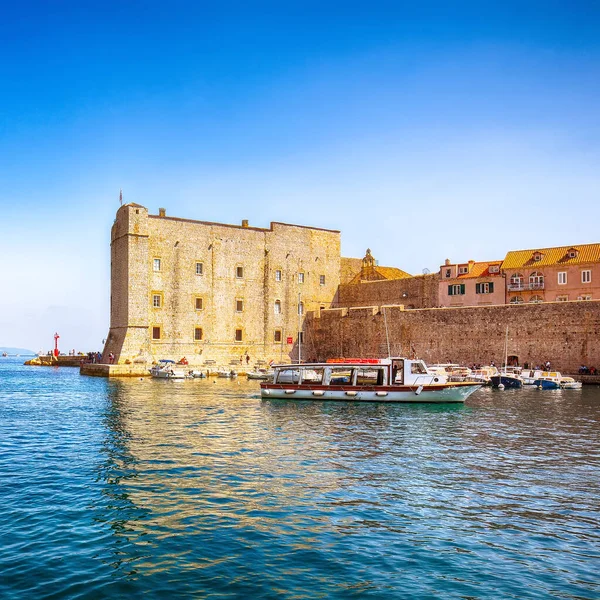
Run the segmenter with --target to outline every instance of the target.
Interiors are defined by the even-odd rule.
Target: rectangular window
[[[198,310],[203,310],[203,298],[199,297],[196,297],[195,300],[195,309]]]
[[[304,274],[305,273],[301,272],[299,273],[298,274],[298,283],[300,284],[304,283]]]
[[[152,338],[153,340],[157,340],[161,339],[161,328],[158,326],[154,326],[152,329]]]
[[[299,315],[303,315],[304,311],[304,305],[301,301],[298,305],[298,313]]]
[[[558,283],[559,285],[563,285],[567,283],[567,273],[565,272],[559,272],[558,275]]]
[[[160,272],[161,270],[161,259],[159,258],[154,258],[153,261],[153,271],[156,272]]]
[[[156,308],[160,308],[162,305],[162,296],[159,294],[153,294],[153,307]]]
[[[282,271],[280,270],[276,270],[275,273],[275,280],[277,281],[281,281],[282,279]]]
[[[448,294],[449,296],[460,295],[464,295],[465,293],[465,284],[454,284],[448,286]]]
[[[560,302],[564,302],[568,301],[568,295],[560,295],[556,297],[556,300]]]
[[[203,275],[203,263],[201,262],[196,262],[195,270],[196,274],[196,275],[200,276]]]
[[[235,332],[235,341],[239,342],[243,340],[243,334],[242,329],[236,329]]]
[[[325,285],[325,275],[320,275],[320,285]]]
[[[493,293],[494,289],[494,285],[493,281],[488,283],[477,283],[476,286],[476,294],[488,294]]]
[[[243,312],[243,300],[239,299],[237,299],[236,302],[236,312]]]
[[[583,270],[581,273],[581,279],[582,283],[590,283],[591,281],[591,270]]]
[[[237,268],[236,266],[236,278],[243,278],[244,276],[244,269],[242,266],[238,266]]]
[[[274,313],[277,314],[281,314],[281,304],[280,300],[276,300],[274,304]]]
[[[278,329],[274,331],[274,342],[279,343],[282,341],[282,331]]]
[[[446,269],[445,273],[445,277],[448,278],[452,277],[451,276],[451,269]]]
[[[203,337],[203,332],[202,328],[198,327],[197,326],[194,330],[194,340],[197,341],[201,341]]]
[[[468,272],[468,267],[466,266],[459,266],[458,269],[458,274],[467,274]]]
[[[489,268],[489,272],[492,273],[498,273],[499,271],[499,266],[497,265],[491,265]]]

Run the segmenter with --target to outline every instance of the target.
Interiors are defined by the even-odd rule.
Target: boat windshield
[[[353,369],[349,367],[332,367],[331,370],[329,382],[332,385],[339,385],[350,384],[352,383]]]
[[[423,362],[414,362],[412,363],[411,364],[411,374],[426,374],[427,370]]]

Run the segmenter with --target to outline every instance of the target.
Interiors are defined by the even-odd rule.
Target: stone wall
[[[288,360],[298,354],[297,339],[307,313],[329,307],[339,285],[340,269],[340,233],[336,231],[279,223],[263,228],[204,222],[151,214],[137,203],[120,207],[112,230],[111,247],[111,326],[103,354],[105,361],[112,352],[118,363],[150,362],[163,358],[178,360],[185,356],[191,365],[200,365],[210,361],[226,365],[248,355],[251,361]],[[304,307],[299,315],[299,304]]]
[[[366,281],[356,284],[341,284],[335,300],[335,307],[346,307],[367,306],[387,304],[401,304],[411,308],[430,308],[438,306],[438,287],[439,275],[436,273],[402,279],[378,281]]]
[[[581,365],[600,367],[600,301],[561,302],[526,305],[509,305],[482,307],[405,310],[398,306],[339,309],[326,310],[311,316],[306,325],[307,337],[310,341],[311,358],[321,360],[333,357],[382,357],[388,355],[388,338],[392,355],[417,355],[429,364],[451,362],[469,365],[475,363],[500,365],[504,361],[506,329],[508,325],[508,355],[517,357],[519,365],[533,365],[549,360],[554,368],[566,373],[576,373]]]

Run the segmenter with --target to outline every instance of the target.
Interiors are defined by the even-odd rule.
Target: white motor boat
[[[582,389],[582,382],[577,381],[570,377],[562,377],[560,381],[560,385],[561,389]]]
[[[274,367],[274,381],[261,383],[261,399],[322,400],[382,402],[441,403],[461,403],[482,385],[471,382],[448,382],[445,376],[429,373],[423,360],[394,357],[385,359],[345,359],[335,360],[325,363],[311,363],[280,365]]]
[[[174,360],[162,359],[150,369],[151,376],[155,378],[166,379],[186,379],[186,374],[185,370],[176,364]]]
[[[248,379],[255,380],[259,380],[272,381],[274,376],[274,370],[265,368],[257,368],[252,371],[250,371],[246,374]]]

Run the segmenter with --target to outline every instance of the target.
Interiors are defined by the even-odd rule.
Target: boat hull
[[[330,386],[280,384],[262,383],[261,388],[261,399],[275,399],[327,401],[362,402],[412,403],[462,403],[474,392],[482,386],[479,384],[458,384],[450,385],[406,386],[387,386],[363,388],[344,386]]]
[[[538,381],[538,387],[543,390],[553,390],[560,389],[560,382],[558,381],[548,380],[542,379]]]
[[[511,376],[503,375],[497,375],[491,377],[491,383],[493,387],[497,388],[501,384],[506,388],[510,388],[517,389],[521,388],[523,384],[522,380]]]

